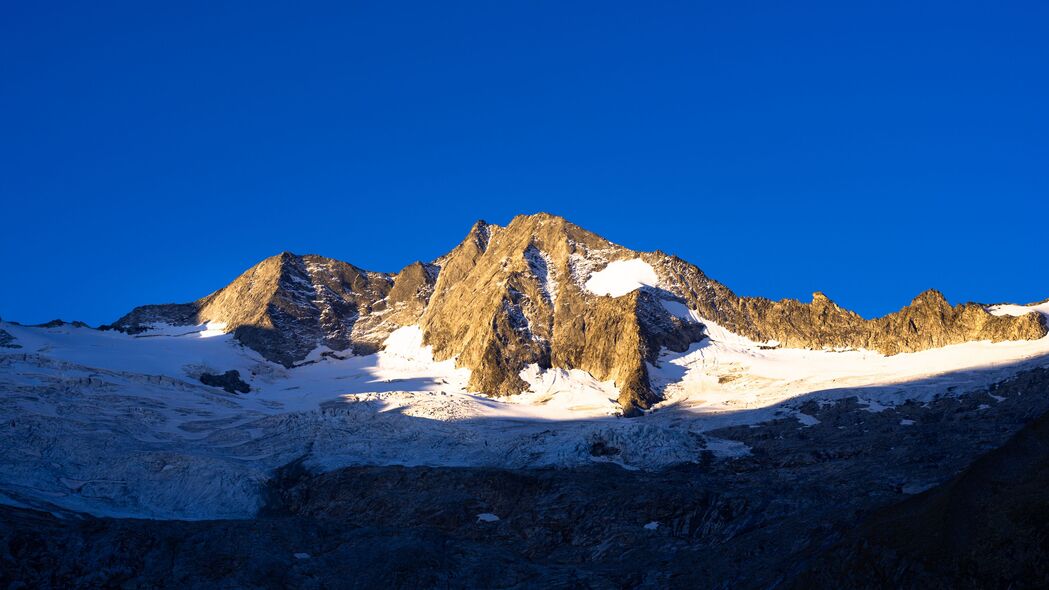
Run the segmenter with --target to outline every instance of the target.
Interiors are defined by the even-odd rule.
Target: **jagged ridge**
[[[432,266],[414,262],[397,275],[366,271],[341,261],[314,255],[301,256],[285,252],[264,260],[243,273],[229,285],[195,302],[184,304],[149,305],[137,308],[114,323],[114,327],[134,333],[144,331],[152,324],[161,322],[176,325],[194,325],[210,322],[221,324],[241,342],[266,358],[289,367],[302,360],[313,350],[322,345],[337,351],[351,350],[354,354],[368,354],[376,351],[392,330],[415,321],[430,293],[436,273]]]
[[[456,358],[459,365],[472,369],[470,388],[493,395],[516,394],[527,388],[519,373],[527,364],[589,371],[597,379],[614,381],[621,394],[618,401],[628,413],[657,401],[649,384],[647,362],[654,362],[661,347],[681,351],[704,336],[702,324],[669,311],[682,303],[702,317],[759,342],[776,341],[780,346],[818,348],[865,348],[888,354],[923,350],[973,340],[1033,340],[1047,334],[1042,315],[994,316],[978,303],[951,306],[939,291],[926,291],[901,311],[869,321],[816,293],[811,303],[739,296],[689,263],[661,252],[640,253],[624,248],[553,215],[516,216],[505,228],[479,221],[457,247],[431,264],[413,263],[396,275],[365,271],[344,262],[313,255],[301,256],[285,253],[262,261],[222,289],[193,303],[143,306],[116,321],[116,328],[136,332],[157,321],[179,325],[219,322],[241,342],[271,360],[293,367],[319,345],[360,354],[374,352],[394,328],[418,323],[438,359]],[[640,259],[652,267],[659,281],[617,297],[595,295],[586,288],[586,280],[612,262]]]

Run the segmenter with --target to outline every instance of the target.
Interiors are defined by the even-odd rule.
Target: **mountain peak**
[[[812,305],[834,305],[833,301],[826,295],[822,291],[817,291],[812,294]]]
[[[362,353],[376,350],[393,326],[376,326],[374,322],[363,321],[388,294],[394,283],[393,276],[363,270],[344,262],[316,255],[298,255],[287,251],[264,259],[244,272],[226,287],[192,303],[137,308],[117,321],[113,326],[134,333],[144,331],[154,324],[184,325],[210,323],[218,325],[267,359],[292,367],[320,344],[335,350],[351,349]]]
[[[637,252],[611,242],[556,215],[543,212],[516,216],[504,227],[478,220],[459,244],[432,264],[414,262],[395,275],[370,272],[331,258],[284,252],[258,262],[226,287],[193,303],[138,307],[115,323],[118,329],[141,332],[154,323],[191,324],[214,322],[268,359],[293,367],[319,346],[361,354],[376,351],[394,329],[418,323],[437,360],[455,358],[457,365],[471,369],[470,388],[493,395],[517,394],[527,387],[520,374],[529,365],[585,370],[598,379],[615,381],[625,412],[647,407],[657,399],[648,379],[648,366],[664,348],[681,352],[704,335],[706,321],[756,341],[776,341],[787,347],[866,348],[892,355],[978,339],[1002,340],[1039,338],[1047,332],[1040,315],[994,316],[975,303],[951,307],[940,291],[927,290],[901,311],[870,321],[838,306],[821,292],[814,292],[811,303],[738,296],[685,260],[659,252]],[[617,284],[608,297],[591,290],[595,276]]]
[[[912,306],[926,305],[939,306],[948,306],[949,304],[944,294],[938,290],[930,288],[922,292],[913,299],[911,303]]]

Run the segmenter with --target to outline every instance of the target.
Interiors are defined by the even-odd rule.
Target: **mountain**
[[[939,291],[925,291],[900,311],[870,321],[837,305],[820,292],[809,303],[739,296],[685,260],[659,252],[637,252],[613,243],[562,218],[542,213],[516,216],[505,228],[479,220],[459,245],[431,264],[414,263],[396,274],[365,271],[347,263],[314,255],[281,254],[261,261],[225,287],[193,303],[140,306],[114,322],[114,329],[139,334],[158,324],[186,326],[208,323],[226,332],[267,359],[293,368],[320,346],[332,353],[371,354],[399,327],[418,325],[437,360],[451,359],[471,371],[469,389],[495,396],[519,394],[529,387],[520,373],[529,366],[586,371],[600,381],[613,381],[619,392],[618,402],[629,415],[660,400],[648,372],[662,349],[681,352],[704,337],[706,325],[711,323],[767,346],[818,349],[866,349],[888,354],[919,351],[971,341],[1036,340],[1048,332],[1042,314],[994,315],[983,305],[973,303],[951,306]]]
[[[518,216],[504,227],[478,222],[451,251],[430,263],[415,262],[395,274],[372,272],[326,257],[285,253],[263,260],[223,288],[192,303],[143,306],[103,330],[57,320],[34,327],[0,320],[0,587],[506,587],[658,588],[883,587],[1044,587],[1046,418],[1049,407],[1049,304],[952,305],[930,290],[898,312],[867,321],[817,293],[810,302],[743,297],[676,256],[621,247],[556,216]]]
[[[341,261],[314,255],[300,256],[285,252],[264,260],[243,273],[227,286],[192,303],[140,306],[115,322],[112,326],[129,333],[142,333],[155,324],[182,326],[214,323],[269,360],[291,367],[319,346],[355,354],[374,353],[394,328],[416,321],[431,292],[436,273],[436,267],[419,263],[410,265],[396,275],[366,271]]]

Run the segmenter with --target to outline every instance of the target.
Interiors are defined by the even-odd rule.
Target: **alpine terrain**
[[[99,328],[57,320],[40,326],[0,322],[0,585],[13,588],[176,587],[180,588],[491,587],[879,588],[1042,587],[1049,585],[1049,493],[1046,488],[1049,459],[1049,303],[950,303],[939,291],[927,290],[894,314],[867,320],[817,292],[808,303],[740,295],[673,254],[629,250],[554,215],[518,215],[503,227],[479,220],[446,255],[386,274],[327,257],[285,252],[258,262],[224,287],[191,302],[142,305]]]

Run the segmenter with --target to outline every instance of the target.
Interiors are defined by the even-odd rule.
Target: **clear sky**
[[[558,1],[266,3],[252,2],[5,2],[0,5],[0,247],[0,316],[27,323],[61,318],[109,323],[136,304],[192,300],[221,287],[250,265],[281,250],[328,255],[371,270],[395,271],[415,259],[430,260],[454,246],[477,218],[502,224],[518,213],[554,212],[628,247],[677,253],[741,294],[808,299],[815,289],[868,317],[898,309],[924,288],[938,287],[953,301],[1027,301],[1049,297],[1046,263],[1049,223],[1049,2],[562,2]]]

